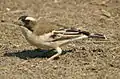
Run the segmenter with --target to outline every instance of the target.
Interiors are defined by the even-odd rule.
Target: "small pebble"
[[[10,11],[10,8],[6,8],[7,11]]]

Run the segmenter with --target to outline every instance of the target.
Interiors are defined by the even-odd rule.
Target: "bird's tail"
[[[89,38],[97,38],[106,39],[106,36],[102,34],[92,33],[86,31],[76,30],[78,31],[74,30],[73,30],[69,29],[71,30],[66,30],[66,31],[63,36],[67,38],[61,40],[61,44],[59,45],[63,45],[70,42],[77,40]],[[72,38],[67,37],[70,36]],[[60,40],[59,38],[58,40]],[[77,36],[76,37],[76,35],[77,35]],[[63,37],[62,36],[62,38],[63,38]],[[55,41],[56,41],[56,40],[55,39]]]
[[[98,38],[107,39],[105,35],[97,33],[90,33],[86,31],[82,31],[79,33],[81,33],[88,36],[88,38]]]
[[[89,36],[89,38],[99,38],[106,39],[106,36],[101,34],[93,33],[92,32]]]
[[[107,39],[105,35],[102,34],[92,33],[89,35],[89,38],[98,38]]]

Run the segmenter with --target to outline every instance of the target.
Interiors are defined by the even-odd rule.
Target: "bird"
[[[37,48],[44,49],[54,49],[58,52],[56,54],[47,59],[48,61],[53,60],[57,57],[58,57],[62,54],[62,50],[61,48],[62,46],[67,44],[73,41],[81,39],[90,38],[99,38],[106,39],[106,36],[102,34],[96,33],[92,33],[85,31],[84,31],[79,28],[73,27],[69,27],[59,26],[55,24],[51,23],[39,23],[34,17],[22,15],[18,19],[18,24],[20,27],[23,35],[30,44],[37,47]]]

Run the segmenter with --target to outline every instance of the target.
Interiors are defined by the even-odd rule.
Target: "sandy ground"
[[[120,38],[120,0],[0,0],[0,79],[119,79],[120,77],[120,42],[119,44]],[[39,50],[35,47],[31,46],[25,39],[22,35],[19,26],[15,25],[14,21],[15,23],[20,15],[28,15],[33,16],[40,19],[43,18],[48,21],[57,23],[70,27],[79,27],[84,30],[91,32],[105,34],[108,39],[106,40],[91,39],[81,40],[76,41],[69,44],[63,47],[64,50],[73,50],[71,51],[66,52],[57,59],[50,62],[46,61],[48,53]]]

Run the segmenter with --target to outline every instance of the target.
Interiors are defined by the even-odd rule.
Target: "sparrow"
[[[21,29],[22,33],[28,42],[32,45],[38,47],[36,48],[45,49],[54,49],[58,52],[57,53],[49,58],[48,57],[48,61],[60,56],[62,53],[62,51],[61,46],[65,45],[73,41],[81,39],[90,38],[99,38],[106,39],[105,35],[94,33],[90,33],[86,31],[82,31],[82,30],[78,28],[72,27],[67,28],[63,26],[59,26],[51,23],[44,23],[46,22],[41,23],[37,21],[38,20],[34,18],[29,16],[20,16],[18,20],[18,23]]]

